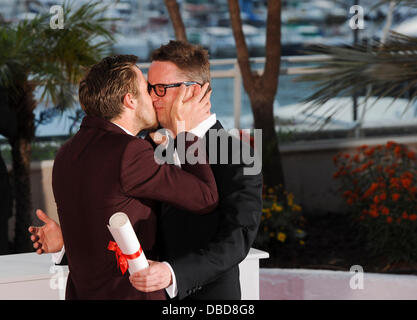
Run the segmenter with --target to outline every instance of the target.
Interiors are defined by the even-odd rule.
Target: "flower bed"
[[[350,218],[357,224],[358,238],[369,250],[373,255],[383,257],[388,263],[403,262],[417,262],[417,188],[416,183],[417,171],[416,154],[406,146],[390,141],[386,144],[370,147],[364,145],[359,147],[353,154],[347,153],[339,153],[334,159],[338,169],[334,177],[341,180],[343,187],[343,195],[350,208]]]

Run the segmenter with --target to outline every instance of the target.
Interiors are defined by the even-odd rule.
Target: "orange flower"
[[[390,211],[389,212],[389,208],[385,207],[382,207],[381,212],[383,215],[388,215]]]
[[[413,177],[413,173],[412,173],[408,171],[407,171],[405,172],[401,175],[402,180],[403,179],[412,179]]]
[[[386,193],[382,193],[379,198],[381,201],[385,201],[387,198],[387,197]]]
[[[394,178],[394,177],[390,179],[390,187],[393,188],[399,188],[400,186],[400,179],[398,178]]]
[[[388,141],[386,145],[387,148],[389,149],[396,145],[397,144],[393,141]]]
[[[359,156],[357,153],[353,158],[353,161],[358,162],[360,161]]]
[[[362,197],[364,199],[370,197],[375,191],[378,187],[378,183],[372,183],[372,184],[368,190],[366,191]]]
[[[348,190],[344,192],[343,195],[345,197],[349,197],[352,193],[352,191]]]
[[[398,157],[400,155],[402,150],[401,146],[397,145],[394,150],[394,152]]]
[[[411,214],[410,216],[409,214],[409,219],[410,221],[414,221],[417,220],[417,214]]]
[[[385,173],[386,173],[391,177],[395,174],[395,170],[388,167],[384,168]]]
[[[410,151],[410,152],[407,153],[407,157],[410,159],[415,159],[415,152]]]
[[[368,145],[364,144],[366,145],[362,145],[357,149],[360,150],[364,150],[368,148]]]
[[[369,148],[368,150],[364,151],[364,154],[367,156],[372,156],[372,155],[375,151],[375,147],[371,147],[373,148]]]
[[[402,214],[402,218],[404,219],[408,219],[408,215],[406,211],[405,210]]]
[[[374,196],[373,200],[375,204],[377,204],[381,201],[380,200],[379,196],[375,195],[377,196]]]
[[[379,215],[377,209],[373,208],[369,211],[370,216],[374,217],[378,217]]]
[[[400,194],[396,193],[392,194],[392,200],[394,201],[398,201],[400,197]]]
[[[339,159],[341,157],[341,153],[340,152],[338,153],[333,157],[333,161],[336,163]]]
[[[386,221],[387,219],[387,223],[392,223],[393,219],[392,217],[387,217]]]
[[[405,179],[401,179],[402,186],[407,189],[408,188],[411,186],[412,182],[412,180],[408,178],[403,178]]]

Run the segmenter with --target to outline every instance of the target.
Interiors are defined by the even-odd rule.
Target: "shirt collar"
[[[135,135],[131,133],[131,132],[120,125],[114,122],[112,122],[112,123],[120,128],[128,134],[134,136],[135,136]]]
[[[208,118],[203,121],[198,125],[191,130],[189,132],[200,138],[202,138],[206,133],[216,122],[216,114],[211,114]]]

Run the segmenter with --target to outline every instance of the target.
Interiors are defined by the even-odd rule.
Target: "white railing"
[[[234,105],[234,128],[240,128],[240,119],[242,103],[242,93],[241,89],[242,80],[239,66],[236,58],[232,58],[228,59],[216,59],[210,60],[210,65],[213,67],[230,65],[230,68],[223,70],[211,70],[211,78],[232,78],[234,81],[233,97]],[[324,61],[329,59],[329,56],[325,55],[306,55],[304,56],[287,56],[281,57],[281,63],[285,62],[290,63],[306,63]],[[318,72],[310,67],[281,67],[280,71],[280,75],[299,75],[315,73]],[[266,60],[264,56],[250,59],[251,64],[264,64]],[[138,66],[145,74],[151,63],[139,63]],[[256,68],[252,70],[262,75],[263,69],[259,68]]]

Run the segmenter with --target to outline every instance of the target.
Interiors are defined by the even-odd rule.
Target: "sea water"
[[[234,80],[231,78],[213,78],[211,84],[213,91],[211,98],[211,112],[216,114],[217,118],[227,130],[235,127],[234,122]],[[306,98],[314,92],[313,83],[299,82],[294,81],[297,76],[291,75],[280,75],[278,89],[274,104],[275,111],[281,107],[302,102]],[[75,114],[75,110],[80,108],[78,104],[75,107],[64,112],[62,116],[56,116],[51,123],[37,125],[36,136],[42,137],[47,136],[68,135],[72,120],[69,118]],[[253,128],[253,116],[249,99],[241,83],[241,105],[240,128]],[[41,111],[45,110],[45,106],[40,105],[35,111],[36,118],[39,118]]]

